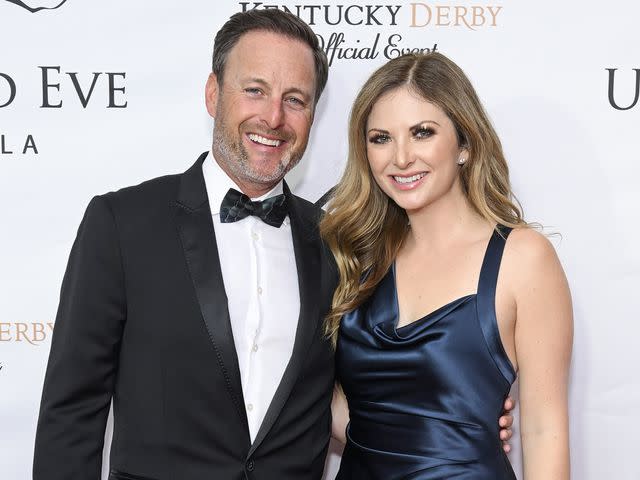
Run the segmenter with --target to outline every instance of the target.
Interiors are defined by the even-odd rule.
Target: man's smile
[[[284,143],[284,140],[273,138],[268,138],[264,136],[254,133],[250,133],[246,135],[252,142],[258,144],[273,147],[277,147]]]

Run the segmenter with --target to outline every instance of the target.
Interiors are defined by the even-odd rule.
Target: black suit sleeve
[[[94,198],[87,208],[71,252],[62,287],[42,396],[35,443],[33,480],[100,480],[105,427],[115,380],[119,347],[126,315],[125,284],[121,253],[115,219],[107,196]]]

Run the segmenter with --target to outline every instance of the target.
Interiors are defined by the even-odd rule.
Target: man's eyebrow
[[[288,89],[287,88],[286,93],[297,93],[303,96],[307,102],[312,96],[311,93],[307,91],[297,87],[292,87]],[[244,78],[244,82],[249,83],[256,83],[268,89],[270,88],[270,84],[265,80],[259,77],[249,77],[245,79]]]
[[[266,87],[270,86],[269,85],[267,81],[261,78],[257,77],[248,77],[241,80],[245,83],[257,83]]]
[[[312,96],[309,92],[302,89],[295,87],[289,88],[291,89],[286,90],[286,93],[297,93],[304,97],[304,99],[308,101]]]

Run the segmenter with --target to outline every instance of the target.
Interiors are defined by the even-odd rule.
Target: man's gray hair
[[[225,64],[229,53],[239,40],[242,35],[251,31],[264,31],[279,34],[304,43],[308,45],[312,52],[315,66],[315,96],[314,100],[316,104],[326,85],[329,67],[326,55],[321,47],[317,37],[311,28],[303,21],[291,13],[275,9],[255,9],[244,12],[234,14],[222,27],[216,35],[214,45],[212,59],[212,71],[217,77],[219,84],[223,85]]]

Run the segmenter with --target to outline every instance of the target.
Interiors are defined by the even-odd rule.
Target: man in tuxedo
[[[319,208],[292,194],[282,178],[303,156],[318,100],[327,81],[327,61],[311,29],[295,16],[276,10],[257,10],[234,15],[216,35],[212,72],[206,84],[206,107],[215,121],[212,150],[203,154],[184,174],[158,178],[136,186],[95,197],[89,204],[73,247],[64,280],[43,392],[35,447],[34,480],[99,480],[104,433],[111,399],[115,410],[109,480],[318,479],[322,476],[331,423],[330,407],[334,377],[332,348],[323,334],[322,323],[330,304],[336,276],[318,235]]]

